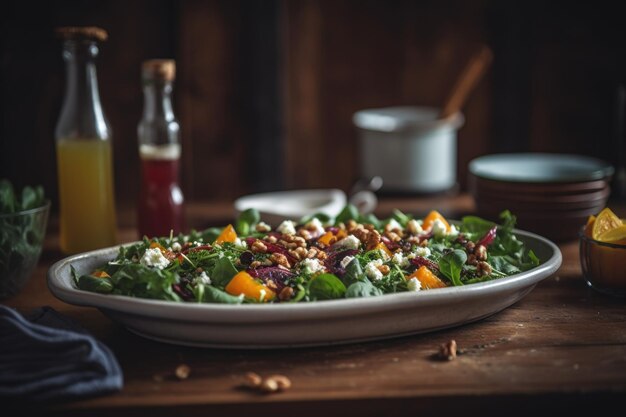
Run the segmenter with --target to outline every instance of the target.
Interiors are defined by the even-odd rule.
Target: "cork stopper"
[[[107,31],[98,27],[91,26],[87,27],[60,27],[55,29],[56,34],[62,39],[67,40],[93,40],[103,42],[108,39],[108,35]]]
[[[176,65],[175,61],[170,59],[153,59],[142,62],[142,78],[148,80],[172,81],[175,79]]]

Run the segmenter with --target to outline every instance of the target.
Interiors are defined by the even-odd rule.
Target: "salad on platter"
[[[355,206],[348,205],[334,219],[321,213],[298,221],[286,220],[274,228],[261,221],[257,209],[243,211],[234,225],[166,237],[145,238],[141,242],[120,246],[118,256],[87,274],[78,274],[72,266],[73,280],[78,289],[92,292],[180,302],[219,303],[235,304],[248,303],[288,303],[377,296],[393,293],[430,291],[438,288],[467,285],[513,275],[536,267],[541,261],[514,235],[515,216],[506,210],[500,216],[500,225],[475,216],[466,216],[454,225],[434,209],[422,219],[395,210],[390,218],[381,220],[372,215],[361,216]]]

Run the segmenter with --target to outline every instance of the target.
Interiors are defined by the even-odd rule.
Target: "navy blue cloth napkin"
[[[49,307],[38,309],[28,320],[13,309],[0,304],[0,398],[11,399],[26,399],[36,401],[52,401],[98,395],[119,391],[123,385],[122,371],[115,357],[107,347],[70,320]]]

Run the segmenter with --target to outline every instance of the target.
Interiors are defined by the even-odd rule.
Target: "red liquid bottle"
[[[144,113],[138,127],[139,151],[141,162],[141,187],[139,196],[137,218],[139,236],[157,237],[168,236],[171,232],[178,234],[184,230],[184,198],[179,183],[179,165],[181,150],[179,139],[179,126],[173,112],[171,97],[175,75],[175,62],[171,60],[152,60],[142,63],[142,77],[144,92]]]

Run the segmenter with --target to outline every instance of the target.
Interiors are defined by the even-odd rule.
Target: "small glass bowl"
[[[580,245],[579,244],[581,266],[583,275],[588,285],[598,291],[610,295],[620,297],[626,297],[626,245],[601,242],[588,237],[584,232],[584,227],[579,231]]]
[[[0,300],[18,294],[29,280],[39,260],[45,235],[51,202],[47,201],[45,205],[40,207],[9,214],[0,214]]]

